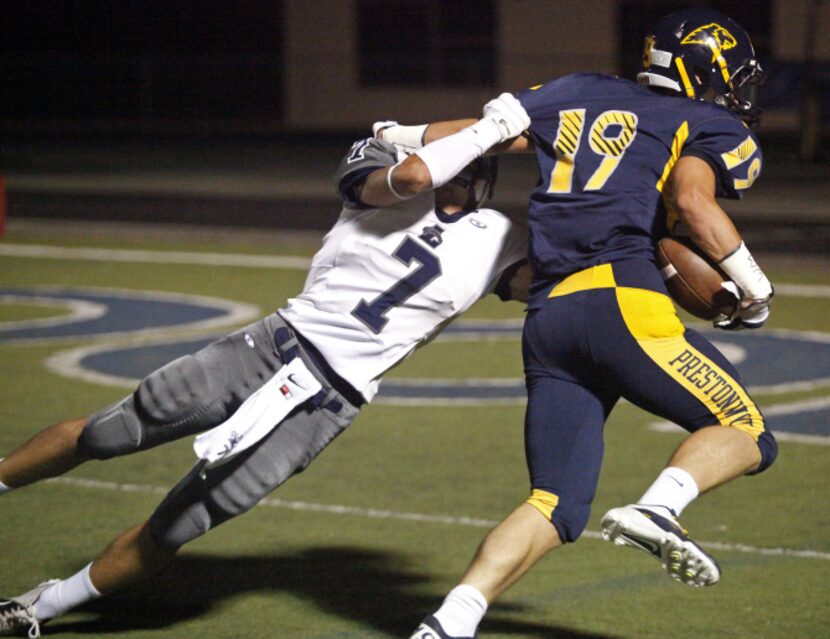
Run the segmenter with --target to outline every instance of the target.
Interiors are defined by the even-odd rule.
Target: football
[[[658,242],[657,253],[657,260],[669,293],[678,305],[693,316],[706,320],[713,320],[722,314],[731,315],[736,309],[738,301],[729,291],[723,289],[722,284],[727,279],[725,275],[688,237],[665,237]]]

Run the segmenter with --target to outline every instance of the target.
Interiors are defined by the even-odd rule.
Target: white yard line
[[[414,513],[331,504],[327,504],[274,498],[265,498],[259,504],[263,506],[310,512],[321,512],[326,514],[356,516],[371,519],[378,519],[481,528],[493,528],[499,521],[461,516],[436,515],[420,513]],[[765,556],[778,556],[811,559],[830,560],[830,553],[805,549],[755,547],[749,545],[699,541],[702,546],[725,552],[737,552]],[[170,488],[143,484],[128,484],[70,477],[59,477],[48,481],[53,483],[82,488],[123,492],[148,493],[166,495]],[[583,537],[591,539],[601,539],[600,533],[593,531],[585,531]]]
[[[253,255],[172,251],[163,251],[123,249],[85,248],[21,244],[0,244],[0,256],[50,259],[163,264],[176,264],[243,267],[256,268],[274,268],[304,270],[309,268],[311,260],[304,257]]]

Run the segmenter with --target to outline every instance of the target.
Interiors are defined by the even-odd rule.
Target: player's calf
[[[40,480],[60,475],[77,466],[88,458],[78,447],[78,437],[86,422],[86,418],[60,422],[43,430],[11,453],[4,459],[0,459],[0,494],[23,487]]]

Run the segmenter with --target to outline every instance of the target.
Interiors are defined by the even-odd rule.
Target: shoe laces
[[[31,625],[28,631],[28,635],[29,639],[38,639],[41,635],[39,622],[33,613],[31,616]]]
[[[11,623],[19,624],[17,628],[22,627],[22,621],[29,624],[27,635],[30,639],[36,639],[41,636],[39,620],[35,617],[34,605],[26,606],[18,604],[18,607],[0,613],[0,622],[4,622],[0,626],[5,625],[12,629]]]

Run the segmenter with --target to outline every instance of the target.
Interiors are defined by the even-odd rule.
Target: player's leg
[[[672,577],[691,585],[710,585],[720,579],[720,570],[715,560],[693,542],[677,521],[677,516],[700,493],[723,484],[741,475],[762,470],[775,460],[775,440],[765,427],[763,417],[741,383],[735,369],[713,345],[693,331],[685,331],[668,297],[657,290],[618,286],[615,292],[620,313],[606,319],[603,333],[594,346],[595,351],[620,382],[623,396],[645,409],[679,424],[692,433],[671,458],[666,468],[636,504],[613,509],[602,518],[603,537],[616,543],[643,549],[657,557]]]
[[[115,538],[95,561],[68,579],[46,582],[28,593],[0,602],[0,635],[4,634],[4,627],[14,631],[27,630],[100,596],[110,594],[156,573],[169,563],[180,547],[230,519],[245,512],[294,474],[302,470],[352,422],[359,410],[338,394],[334,394],[336,401],[318,409],[307,405],[290,416],[258,444],[222,465],[209,469],[201,462],[168,494],[148,521],[128,529]],[[3,620],[4,609],[8,618]]]
[[[74,468],[88,459],[84,453],[78,450],[77,441],[88,419],[84,418],[63,421],[45,429],[13,451],[0,461],[0,484],[10,489],[20,488],[39,480],[60,475]],[[0,489],[0,493],[9,491]]]
[[[617,398],[613,388],[608,386],[589,389],[575,382],[551,377],[549,363],[539,360],[525,344],[525,356],[529,397],[525,423],[525,441],[532,488],[531,496],[490,532],[480,546],[457,587],[450,591],[439,609],[425,619],[413,635],[413,639],[432,637],[473,637],[488,605],[525,574],[546,554],[564,543],[576,541],[586,526],[598,479],[603,449],[602,436],[603,425]],[[556,325],[549,325],[542,330],[550,336],[558,334]]]
[[[176,359],[144,378],[134,393],[88,418],[61,422],[43,431],[0,461],[0,482],[12,490],[39,480],[60,475],[89,459],[101,460],[145,450],[167,442],[203,431],[224,421],[249,396],[270,378],[282,366],[271,333],[271,325],[262,320],[212,343],[197,353]]]
[[[39,636],[41,623],[62,615],[74,608],[116,591],[158,572],[170,562],[177,549],[158,544],[150,533],[148,523],[144,522],[126,530],[116,537],[98,558],[70,577],[60,580],[50,580],[42,583],[30,591],[6,600],[0,600],[0,636],[15,635],[24,632],[31,636]]]
[[[468,639],[474,637],[478,625],[484,616],[490,603],[520,578],[547,553],[561,545],[561,541],[555,528],[547,517],[525,501],[487,534],[477,550],[471,563],[458,585],[449,592],[436,612],[426,617],[412,635],[412,639]]]

